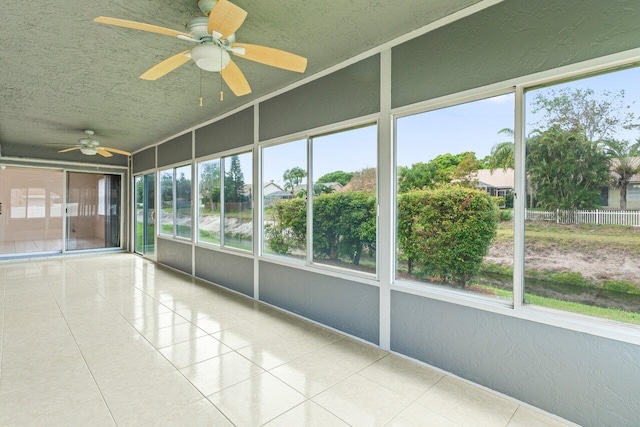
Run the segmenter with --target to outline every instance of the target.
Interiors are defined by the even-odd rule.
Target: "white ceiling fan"
[[[98,154],[104,157],[112,157],[113,153],[129,156],[131,155],[131,153],[123,150],[108,147],[104,147],[100,145],[99,141],[93,139],[94,131],[92,130],[85,130],[86,137],[79,139],[77,144],[50,144],[54,145],[71,146],[71,148],[63,149],[57,152],[62,153],[79,150],[86,155],[94,155]]]
[[[200,69],[207,71],[219,72],[224,80],[237,97],[250,93],[251,89],[242,71],[230,57],[230,53],[245,59],[283,69],[302,73],[306,70],[307,58],[281,50],[253,44],[237,43],[235,34],[246,18],[248,12],[226,0],[199,0],[197,4],[206,17],[195,17],[188,23],[188,33],[148,24],[120,19],[100,16],[94,19],[95,22],[167,35],[198,44],[192,49],[183,51],[159,63],[141,75],[141,79],[156,80],[192,59]]]

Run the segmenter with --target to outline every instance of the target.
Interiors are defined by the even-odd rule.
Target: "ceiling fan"
[[[246,18],[248,12],[226,0],[198,0],[198,6],[205,16],[193,18],[187,26],[188,33],[148,24],[120,19],[100,16],[94,19],[95,22],[129,28],[171,36],[198,44],[192,49],[183,51],[159,63],[141,75],[140,78],[147,80],[156,80],[192,59],[200,69],[207,71],[220,72],[223,79],[237,97],[250,93],[251,89],[243,73],[230,57],[230,53],[245,59],[283,69],[302,73],[306,70],[307,58],[285,51],[264,46],[236,42],[235,34]]]
[[[93,139],[94,131],[92,130],[85,130],[84,132],[87,136],[78,140],[78,144],[50,144],[55,145],[71,146],[73,147],[57,151],[60,153],[71,152],[69,151],[79,150],[86,155],[94,155],[98,154],[104,157],[112,157],[113,153],[129,156],[132,154],[123,150],[107,147],[102,147],[99,142]]]

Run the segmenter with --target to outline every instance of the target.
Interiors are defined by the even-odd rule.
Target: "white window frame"
[[[514,196],[514,270],[513,304],[501,304],[498,300],[488,299],[482,296],[447,288],[392,280],[390,290],[439,300],[504,315],[640,345],[640,326],[566,311],[531,305],[523,305],[524,287],[524,212],[525,198],[517,195],[525,194],[524,148],[524,94],[529,88],[584,77],[593,74],[635,64],[640,65],[640,48],[631,50],[549,70],[441,97],[436,99],[396,108],[391,110],[393,132],[395,136],[395,119],[404,116],[464,103],[505,93],[515,91],[515,112],[514,135],[516,165]],[[392,238],[395,246],[396,230],[395,223]],[[393,185],[394,191],[393,200],[395,205],[397,189]],[[394,167],[392,180],[396,182],[396,168]],[[395,158],[396,142],[394,137],[393,148]]]

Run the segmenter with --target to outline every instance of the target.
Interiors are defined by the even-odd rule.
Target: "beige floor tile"
[[[361,375],[374,381],[394,391],[412,399],[417,398],[445,375],[427,367],[400,357],[392,355],[388,355],[359,372]]]
[[[219,332],[247,322],[238,315],[231,312],[221,312],[219,313],[210,315],[205,317],[201,317],[194,319],[190,319],[190,321],[208,333],[211,334]]]
[[[215,338],[222,342],[226,345],[234,349],[238,349],[250,345],[278,336],[276,333],[264,327],[249,322],[239,324],[227,329],[210,334]]]
[[[187,426],[192,427],[233,427],[233,425],[208,399],[201,399],[199,401],[177,409],[168,414],[143,425],[146,427],[183,427]]]
[[[304,396],[266,372],[209,396],[209,400],[237,426],[259,426],[275,418],[301,403],[305,400]]]
[[[57,378],[54,382],[43,384],[33,384],[9,393],[0,394],[0,425],[22,425],[46,414],[61,412],[71,410],[83,402],[98,398],[100,394],[90,373],[86,370]]]
[[[78,379],[90,374],[83,359],[77,353],[73,356],[69,357],[60,357],[60,355],[46,359],[30,360],[29,363],[6,363],[3,361],[2,377],[0,379],[0,394],[5,394],[17,391],[25,388],[34,389],[46,388],[58,383],[73,379]]]
[[[125,306],[119,306],[117,310],[124,318],[131,321],[142,318],[161,314],[169,312],[171,310],[169,308],[158,303],[154,301],[148,302],[141,305],[131,306],[133,305]]]
[[[518,405],[506,399],[474,386],[446,375],[416,401],[422,405],[462,425],[491,427],[498,426],[505,426],[516,410]]]
[[[234,352],[230,352],[222,355],[190,366],[180,370],[185,377],[190,381],[206,396],[214,393],[257,375],[263,372],[261,368]]]
[[[219,341],[209,336],[204,336],[199,338],[180,343],[175,345],[162,348],[160,351],[173,365],[180,369],[221,355],[233,350],[226,346]]]
[[[157,348],[162,348],[173,345],[207,335],[206,332],[192,324],[187,322],[180,324],[142,333],[143,336]]]
[[[356,374],[341,382],[316,396],[312,400],[347,423],[354,426],[383,426],[396,416],[410,404],[411,400],[366,378]]]
[[[202,395],[178,372],[173,372],[158,378],[151,383],[147,382],[114,392],[105,396],[106,402],[118,426],[137,426],[178,410],[187,405],[201,399]]]
[[[29,423],[29,426],[56,427],[81,426],[104,427],[116,426],[115,422],[108,409],[103,399],[100,397],[89,401],[81,403],[69,410],[44,415]]]
[[[347,424],[332,414],[311,401],[306,401],[264,425],[270,427],[289,427],[294,426],[317,427],[349,427]]]
[[[426,426],[433,427],[461,427],[460,425],[429,409],[417,403],[413,403],[389,422],[385,427],[422,427]]]
[[[176,370],[174,366],[154,350],[123,359],[118,359],[109,362],[90,365],[90,369],[94,377],[97,384],[103,395],[107,395],[116,391],[122,389],[138,384],[147,383],[151,383],[159,377]]]
[[[555,420],[539,412],[530,409],[523,406],[519,406],[507,427],[560,427],[569,425]]]
[[[386,352],[370,345],[365,344],[349,338],[344,338],[318,350],[318,354],[324,357],[334,361],[354,371],[358,371],[364,368],[385,356],[390,354]]]
[[[274,338],[241,348],[237,352],[266,370],[272,369],[285,363],[316,350],[316,346],[304,337],[298,337],[279,336]]]
[[[353,371],[331,360],[321,357],[315,353],[311,353],[280,366],[269,372],[301,393],[308,397],[312,397],[345,379],[353,374]]]
[[[186,319],[172,311],[159,314],[152,314],[152,315],[134,320],[131,323],[135,329],[143,333],[172,326],[179,325],[183,323],[187,323]]]
[[[140,335],[134,336],[118,337],[87,346],[81,345],[80,348],[82,354],[90,367],[96,364],[101,364],[110,362],[119,359],[125,359],[141,355],[155,349],[152,345]]]

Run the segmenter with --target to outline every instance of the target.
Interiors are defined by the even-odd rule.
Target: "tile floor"
[[[0,263],[0,425],[85,426],[261,426],[559,426],[564,425],[540,413],[462,381],[210,285],[202,283],[129,254],[106,254]]]
[[[8,240],[0,242],[0,255],[27,254],[38,252],[61,252],[63,248],[64,243],[63,239],[49,239],[45,240]],[[81,250],[105,248],[105,240],[98,238],[85,238],[77,239],[73,238],[68,240],[67,245],[67,250]]]

